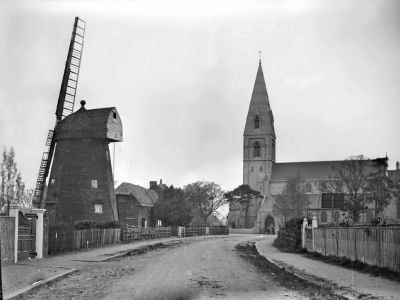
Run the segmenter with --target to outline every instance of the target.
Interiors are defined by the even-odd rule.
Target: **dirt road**
[[[271,277],[260,274],[255,267],[242,258],[234,248],[239,243],[257,238],[253,235],[246,236],[231,236],[222,238],[185,242],[179,244],[172,247],[156,250],[140,255],[128,256],[115,261],[99,263],[92,263],[82,267],[80,272],[50,287],[42,288],[31,298],[36,299],[175,299],[207,299],[211,298],[224,299],[304,299],[304,297],[279,285]]]

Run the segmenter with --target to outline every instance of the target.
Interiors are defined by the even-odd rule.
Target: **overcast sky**
[[[400,156],[400,1],[357,0],[337,1],[286,1],[9,1],[0,3],[0,147],[14,146],[18,166],[27,185],[34,187],[47,133],[55,124],[55,109],[74,19],[76,15],[88,22],[75,110],[79,108],[79,100],[86,99],[88,109],[115,106],[123,121],[124,141],[116,145],[116,180],[120,183],[124,181],[148,187],[148,181],[163,179],[165,183],[180,186],[199,180],[214,181],[229,191],[242,183],[242,142],[244,126],[258,64],[258,52],[262,50],[262,63],[271,105],[274,113],[277,139],[277,161],[341,160],[351,155],[362,154],[372,158],[388,155],[391,170]]]

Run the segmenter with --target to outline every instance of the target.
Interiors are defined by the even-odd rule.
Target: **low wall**
[[[127,225],[122,231],[122,235],[121,240],[124,242],[128,242],[133,240],[146,239],[150,239],[167,237],[171,237],[171,227],[162,227],[146,228],[134,226]]]
[[[1,252],[1,256],[2,262],[14,262],[15,239],[15,218],[13,217],[4,216],[0,216],[0,234]]]

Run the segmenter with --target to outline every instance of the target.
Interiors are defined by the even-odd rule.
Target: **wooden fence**
[[[55,254],[67,251],[77,250],[87,248],[91,248],[98,247],[104,245],[116,243],[120,242],[120,228],[98,229],[70,230],[57,230],[51,227],[49,231],[48,242],[48,248],[49,254]]]
[[[210,227],[209,228],[209,234],[212,235],[229,235],[229,227],[227,226],[212,226]]]
[[[15,239],[15,218],[13,217],[0,216],[0,230],[1,254],[1,258],[3,262],[12,262],[14,261]]]
[[[398,272],[400,271],[400,227],[338,227],[326,228],[323,227],[319,228],[314,228],[314,251],[326,256],[332,255],[339,257],[345,257],[351,260],[358,261],[374,266],[385,267]]]
[[[124,242],[128,242],[133,240],[146,239],[152,239],[157,238],[170,237],[171,235],[171,227],[164,227],[146,228],[128,225],[122,230],[122,239],[120,239]]]

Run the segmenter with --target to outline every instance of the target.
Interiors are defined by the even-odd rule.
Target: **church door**
[[[268,216],[265,221],[265,233],[268,234],[275,234],[275,222],[273,217],[272,216]]]

